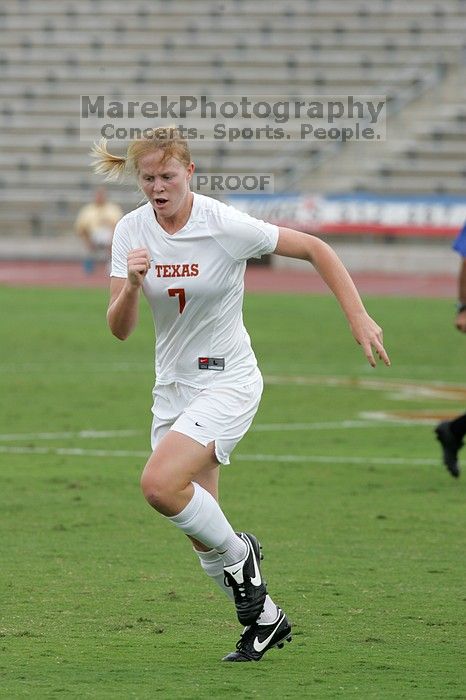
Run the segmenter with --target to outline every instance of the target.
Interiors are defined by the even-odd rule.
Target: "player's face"
[[[138,163],[139,174],[138,178],[140,186],[156,212],[157,217],[170,218],[181,212],[190,200],[190,188],[189,184],[194,170],[193,162],[187,167],[173,157],[162,163],[163,151],[156,151],[141,158]]]

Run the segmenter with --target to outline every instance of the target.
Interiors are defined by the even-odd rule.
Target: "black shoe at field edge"
[[[255,536],[249,533],[236,533],[246,544],[248,548],[246,559],[242,562],[224,568],[225,585],[232,587],[238,620],[242,625],[247,626],[253,624],[262,612],[267,592],[266,585],[262,578],[260,568],[260,562],[262,558],[261,545]]]
[[[265,624],[260,624],[256,622],[253,625],[246,627],[236,645],[236,651],[232,652],[223,658],[223,661],[236,662],[260,661],[263,655],[270,649],[274,647],[282,648],[285,641],[290,642],[292,638],[290,622],[282,610],[277,607],[278,617],[273,623]]]
[[[462,439],[456,437],[452,432],[448,420],[439,424],[435,429],[436,436],[442,446],[443,458],[443,463],[452,476],[456,478],[460,476],[460,471],[458,461],[458,451],[464,444]]]

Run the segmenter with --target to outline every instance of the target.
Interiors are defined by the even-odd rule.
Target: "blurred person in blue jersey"
[[[452,476],[456,478],[460,476],[460,469],[458,459],[458,453],[464,443],[464,437],[466,434],[466,412],[451,420],[442,422],[436,427],[435,431],[437,438],[441,444],[443,456],[443,463]],[[458,281],[458,300],[455,319],[455,327],[462,333],[466,333],[466,222],[453,244],[453,249],[459,253],[462,258]]]
[[[93,274],[97,261],[104,260],[108,263],[111,256],[111,247],[115,226],[122,217],[124,213],[118,205],[108,200],[105,187],[100,187],[95,190],[93,202],[86,205],[79,211],[75,225],[76,231],[83,241],[86,251],[86,255],[83,261],[83,266],[86,274]]]

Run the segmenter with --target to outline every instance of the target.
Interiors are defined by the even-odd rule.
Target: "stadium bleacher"
[[[120,96],[165,94],[276,96],[295,95],[388,95],[394,111],[389,113],[389,138],[375,147],[371,145],[264,141],[193,144],[193,154],[200,171],[246,172],[274,172],[276,187],[283,190],[346,191],[356,190],[464,193],[466,172],[462,151],[466,133],[464,65],[466,10],[465,0],[375,0],[370,3],[363,0],[272,0],[268,2],[197,0],[112,3],[108,0],[43,0],[38,4],[25,0],[4,0],[1,10],[0,161],[2,172],[0,179],[0,234],[50,235],[70,231],[78,208],[88,201],[98,179],[91,173],[88,155],[92,139],[79,137],[79,94]],[[124,208],[131,209],[141,200],[135,185],[114,187]]]

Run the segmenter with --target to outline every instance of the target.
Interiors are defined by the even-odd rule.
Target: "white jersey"
[[[209,197],[194,193],[192,212],[186,225],[174,234],[168,234],[158,223],[150,202],[122,217],[115,230],[112,248],[112,276],[123,278],[127,277],[127,254],[131,249],[146,248],[149,252],[152,262],[143,284],[143,290],[152,310],[156,331],[156,362],[155,367],[157,384],[180,382],[196,387],[203,388],[211,385],[246,384],[254,380],[258,372],[256,359],[252,349],[249,336],[243,324],[242,309],[244,290],[244,276],[247,259],[274,252],[278,239],[278,228]]]

